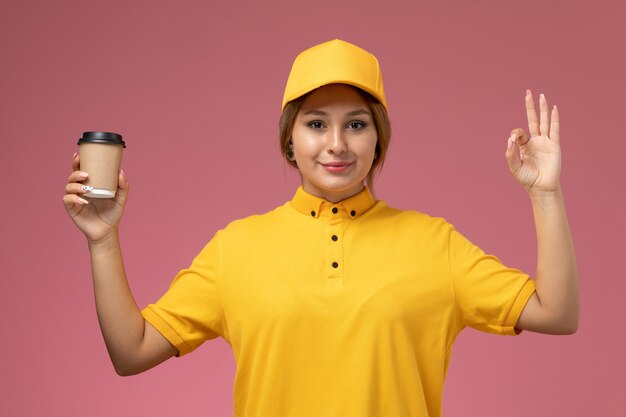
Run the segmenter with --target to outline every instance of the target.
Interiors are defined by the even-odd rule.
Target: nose
[[[344,130],[339,126],[331,128],[328,132],[329,137],[328,138],[327,151],[334,154],[338,155],[347,151],[348,149]]]

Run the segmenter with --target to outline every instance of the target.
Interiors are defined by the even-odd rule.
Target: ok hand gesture
[[[506,156],[510,171],[521,185],[529,192],[552,192],[560,189],[561,154],[559,136],[559,114],[555,105],[550,114],[546,98],[542,93],[539,99],[539,121],[534,105],[532,93],[527,89],[525,101],[530,138],[522,128],[513,129],[509,138]]]

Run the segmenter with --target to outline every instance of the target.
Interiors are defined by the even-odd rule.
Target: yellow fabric
[[[299,54],[294,61],[291,69],[283,96],[282,109],[284,109],[287,103],[315,89],[327,84],[338,83],[353,85],[371,94],[387,108],[387,104],[385,96],[381,71],[377,58],[363,49],[342,40],[336,39],[312,47]]]
[[[176,346],[182,356],[198,347],[203,341],[221,336],[231,345],[237,365],[234,390],[235,417],[321,417],[440,416],[443,385],[453,342],[460,331],[467,326],[492,333],[515,335],[514,325],[534,289],[534,282],[520,271],[504,267],[496,258],[483,253],[443,220],[412,211],[401,211],[374,200],[367,189],[336,205],[308,194],[299,188],[292,200],[270,212],[235,221],[216,234],[188,268],[178,273],[166,295],[143,311],[145,318]]]

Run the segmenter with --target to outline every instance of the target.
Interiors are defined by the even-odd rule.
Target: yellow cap
[[[282,106],[283,110],[288,102],[300,97],[309,92],[324,85],[338,83],[351,85],[359,88],[367,92],[377,99],[387,108],[386,98],[384,93],[382,77],[378,61],[374,55],[354,45],[339,39],[335,39],[312,47],[299,54],[294,61],[285,89]]]

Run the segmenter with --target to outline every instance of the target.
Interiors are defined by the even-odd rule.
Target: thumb
[[[125,175],[124,171],[120,169],[120,171],[118,179],[118,187],[124,190],[127,190],[128,188],[128,182]]]
[[[125,174],[123,170],[120,170],[120,172],[118,178],[118,189],[116,195],[116,200],[119,196],[119,201],[120,201],[122,205],[124,205],[127,197],[129,186],[129,184],[126,178]]]

